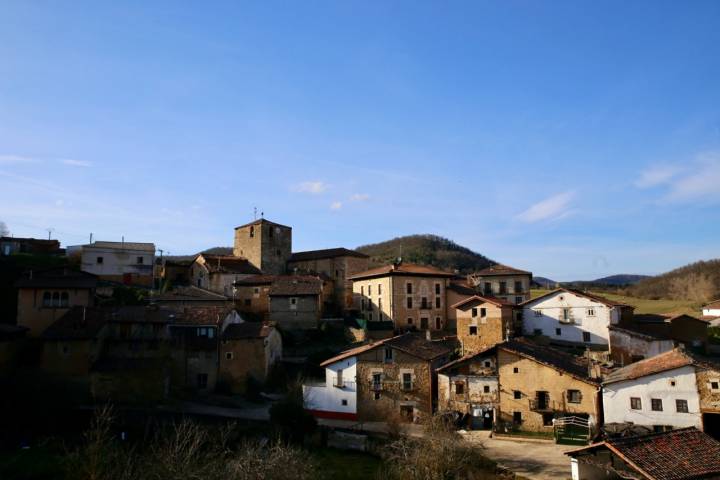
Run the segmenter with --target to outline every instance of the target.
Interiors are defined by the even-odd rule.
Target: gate
[[[576,416],[569,416],[565,417],[559,417],[555,419],[554,426],[554,433],[555,439],[557,444],[582,445],[589,443],[591,437],[589,423],[587,418]]]

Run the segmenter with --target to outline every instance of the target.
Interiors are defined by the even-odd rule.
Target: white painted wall
[[[324,385],[303,385],[304,405],[306,409],[330,412],[348,413],[355,414],[357,413],[356,357],[350,357],[337,362],[326,367],[326,377]],[[338,376],[338,370],[342,370],[342,376],[344,388],[335,387]],[[347,405],[342,405],[343,400],[347,400]]]
[[[106,275],[121,276],[126,273],[152,276],[153,272],[154,258],[154,250],[151,252],[144,250],[118,249],[90,246],[86,245],[81,247],[81,269],[86,272],[97,275]],[[103,257],[102,263],[98,263],[98,257]],[[142,263],[138,262],[138,257],[142,257]]]
[[[713,316],[720,317],[720,308],[703,308],[702,311],[703,316]]]
[[[631,422],[635,424],[648,426],[657,425],[671,425],[677,428],[694,426],[701,429],[701,417],[698,391],[696,383],[695,370],[693,366],[687,366],[637,379],[603,385],[603,399],[604,419],[605,423],[614,423]],[[689,413],[677,413],[675,399],[682,399],[687,400]],[[637,397],[641,399],[643,409],[639,410],[630,409],[630,397]],[[663,400],[663,411],[652,411],[650,401],[654,398]],[[675,380],[675,386],[671,386],[671,380]]]
[[[538,299],[525,305],[523,311],[523,334],[532,336],[537,329],[541,330],[543,335],[555,340],[579,343],[583,343],[583,332],[590,332],[590,343],[607,345],[609,341],[609,325],[618,323],[620,319],[619,309],[610,307],[585,297],[566,292],[557,292],[552,295]],[[564,323],[559,320],[563,318],[564,308],[569,310],[573,323]],[[561,335],[556,334],[556,328],[561,328]],[[589,315],[591,309],[595,315]]]

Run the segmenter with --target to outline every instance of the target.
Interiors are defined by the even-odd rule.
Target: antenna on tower
[[[51,227],[47,228],[46,230],[48,233],[48,240],[52,239],[51,238],[51,234],[55,229]]]
[[[255,207],[253,208],[254,212],[254,220],[257,220],[257,207]]]

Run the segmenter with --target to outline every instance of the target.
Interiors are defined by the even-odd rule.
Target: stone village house
[[[277,329],[267,323],[242,321],[238,322],[233,321],[224,323],[220,338],[220,357],[219,380],[222,389],[226,389],[233,393],[245,393],[250,378],[259,384],[263,384],[267,379],[272,369],[282,358],[282,338]]]
[[[154,283],[155,248],[154,243],[97,241],[89,244],[67,247],[68,256],[79,256],[82,271],[96,275],[103,280],[130,285],[137,285],[151,287]]]
[[[231,297],[233,293],[233,283],[249,276],[256,275],[261,273],[259,269],[250,263],[247,259],[240,257],[216,255],[199,254],[192,263],[189,269],[189,274],[191,285],[223,295],[227,297]]]
[[[440,270],[435,267],[400,262],[372,269],[351,276],[356,308],[367,322],[375,322],[392,321],[396,330],[418,329],[423,330],[443,330],[446,326],[446,288],[453,274]]]
[[[452,306],[456,309],[457,336],[462,346],[460,352],[464,355],[483,351],[514,336],[515,328],[514,305],[497,298],[474,295],[463,300]]]
[[[394,416],[409,421],[420,421],[434,413],[437,394],[437,369],[448,361],[455,348],[454,342],[429,340],[423,335],[414,333],[405,334],[351,349],[320,364],[326,369],[326,379],[322,385],[304,385],[305,408],[318,417],[350,419],[362,421],[373,421],[386,420]]]
[[[482,296],[498,298],[510,304],[518,305],[531,299],[530,290],[532,282],[532,273],[504,265],[497,264],[478,271],[468,275],[468,285],[475,287]]]

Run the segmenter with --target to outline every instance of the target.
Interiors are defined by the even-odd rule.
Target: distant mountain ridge
[[[409,235],[378,243],[360,246],[354,249],[370,256],[371,265],[376,266],[389,264],[399,257],[408,262],[429,265],[449,271],[457,271],[462,274],[470,273],[498,263],[485,256],[457,244],[451,240],[435,235],[425,234],[423,235]]]
[[[555,288],[558,285],[569,288],[578,288],[582,289],[591,288],[604,288],[611,287],[615,288],[631,286],[645,279],[651,278],[650,276],[633,274],[619,274],[588,281],[580,281],[558,282],[545,277],[533,277],[533,282],[542,288],[547,289]]]

